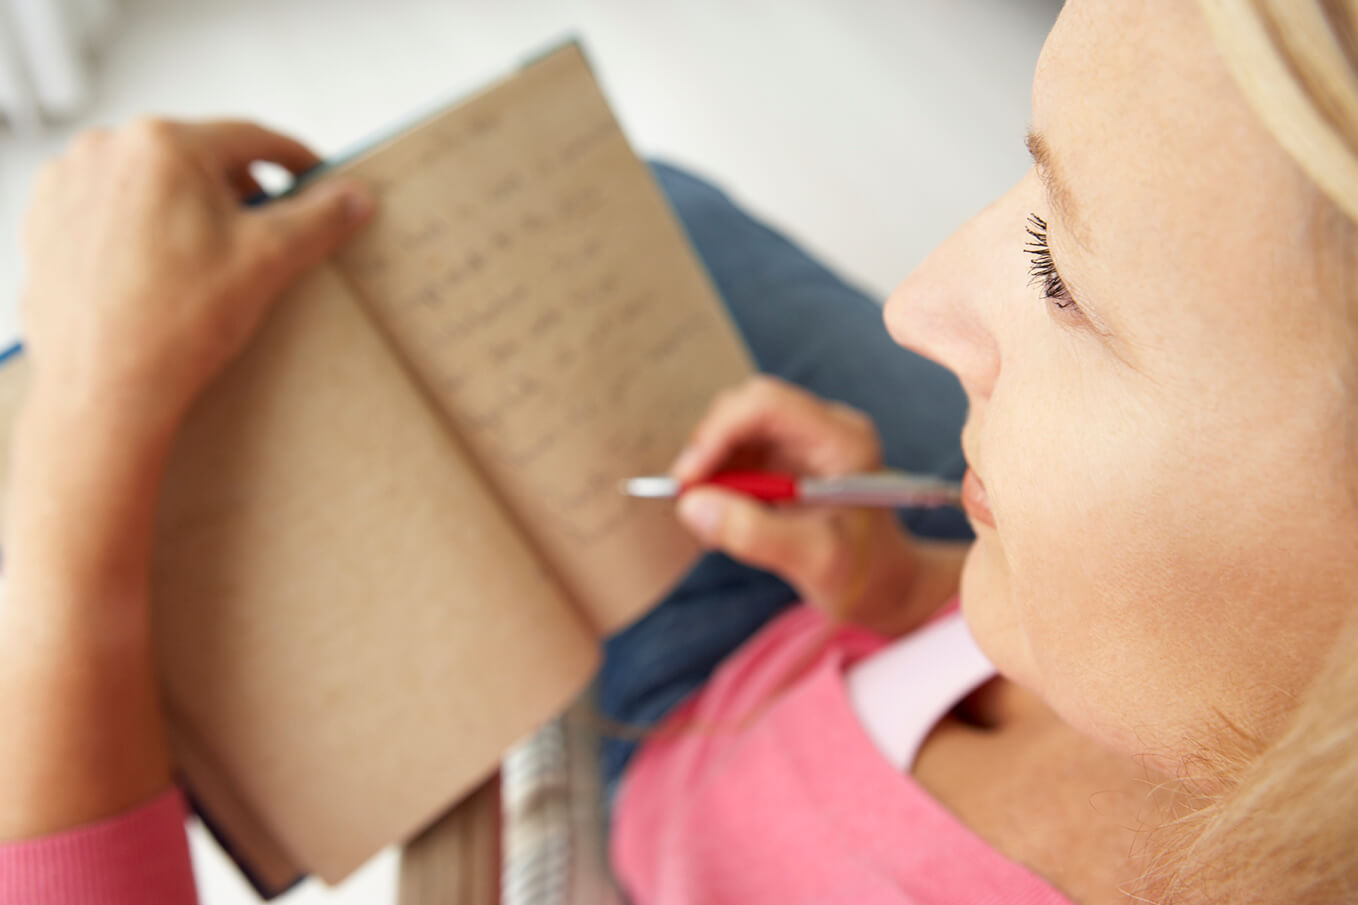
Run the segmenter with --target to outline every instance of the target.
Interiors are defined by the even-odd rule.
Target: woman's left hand
[[[245,345],[269,305],[285,287],[332,252],[368,217],[374,203],[367,189],[350,181],[325,182],[260,208],[243,207],[243,199],[260,191],[248,169],[254,161],[270,161],[298,173],[318,164],[318,158],[301,143],[255,125],[239,122],[180,123],[146,119],[117,130],[92,130],[81,135],[64,156],[48,165],[38,177],[26,230],[29,279],[24,298],[26,344],[35,368],[34,390],[44,404],[78,405],[116,418],[122,431],[170,432],[205,384]]]
[[[363,186],[335,179],[304,188],[293,197],[253,209],[241,203],[258,190],[248,170],[254,161],[272,161],[298,173],[319,162],[303,145],[257,126],[232,122],[189,124],[145,120],[119,130],[88,132],[40,175],[27,225],[28,283],[24,297],[25,335],[33,373],[12,442],[4,531],[5,597],[0,616],[0,841],[44,834],[119,813],[152,797],[171,782],[171,767],[156,681],[150,613],[150,557],[161,470],[177,427],[206,384],[241,351],[283,289],[330,254],[369,217],[374,200]]]

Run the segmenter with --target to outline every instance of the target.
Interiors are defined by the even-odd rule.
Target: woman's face
[[[958,374],[971,402],[962,444],[992,513],[971,512],[977,536],[961,582],[964,612],[978,641],[1005,675],[1039,693],[1067,722],[1113,746],[1172,768],[1183,754],[1217,740],[1223,717],[1266,736],[1319,664],[1339,626],[1358,602],[1358,511],[1353,492],[1355,399],[1345,389],[1355,357],[1349,316],[1318,251],[1336,226],[1330,211],[1237,94],[1194,4],[1179,0],[1069,0],[1044,49],[1034,80],[1031,148],[1038,163],[1013,189],[956,234],[892,294],[884,317],[895,340],[944,364]],[[1031,278],[1031,213],[1045,221],[1051,259],[1063,286]]]

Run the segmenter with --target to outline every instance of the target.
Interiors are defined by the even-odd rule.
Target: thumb
[[[744,562],[777,573],[795,584],[814,577],[816,571],[834,549],[832,530],[825,520],[805,518],[806,513],[782,512],[739,494],[710,488],[700,488],[685,493],[678,502],[678,517],[705,545],[718,549]]]
[[[357,182],[332,181],[306,188],[294,196],[245,212],[247,259],[245,263],[255,283],[271,290],[279,290],[322,261],[370,217],[375,207],[375,199],[370,189]]]

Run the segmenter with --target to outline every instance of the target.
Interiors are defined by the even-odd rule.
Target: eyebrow
[[[1025,138],[1025,143],[1034,160],[1038,174],[1043,183],[1050,205],[1057,213],[1067,230],[1086,251],[1093,253],[1087,227],[1080,218],[1072,195],[1067,184],[1062,178],[1051,150],[1042,134],[1030,127]],[[1088,298],[1082,298],[1081,309],[1096,331],[1105,337],[1115,337],[1120,335],[1089,303]],[[1124,361],[1130,363],[1120,351],[1114,348],[1114,354]]]
[[[1026,134],[1025,143],[1035,163],[1037,172],[1044,185],[1049,201],[1071,233],[1086,249],[1090,248],[1087,229],[1079,217],[1078,210],[1067,184],[1062,178],[1051,150],[1044,137],[1037,130],[1030,129]]]

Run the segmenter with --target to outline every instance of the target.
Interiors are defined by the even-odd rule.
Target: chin
[[[977,644],[1004,677],[1039,694],[1028,641],[1011,598],[1007,567],[992,538],[986,538],[986,532],[980,532],[964,563],[960,586],[960,599],[963,616]]]

